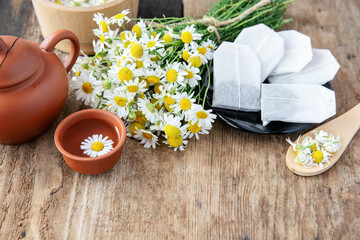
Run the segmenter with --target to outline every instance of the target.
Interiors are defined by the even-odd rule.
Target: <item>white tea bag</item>
[[[312,59],[313,53],[312,55],[311,41],[309,37],[295,30],[290,30],[286,31],[283,31],[276,33],[284,39],[284,55],[280,62],[275,68],[270,75],[278,75],[298,72],[304,68]]]
[[[262,84],[261,109],[261,118],[263,122],[278,121],[298,123],[320,123],[336,114],[336,104],[334,91],[317,84]]]
[[[249,47],[245,45],[227,42],[223,42],[217,49],[214,54],[214,82],[213,86],[214,90],[213,99],[213,106],[215,107],[238,110],[249,111],[260,111],[260,105],[261,84],[260,75],[260,63],[257,57]]]
[[[284,40],[274,31],[270,28],[263,24],[259,24],[254,26],[243,29],[234,42],[246,45],[250,47],[254,52],[259,59],[261,64],[261,81],[263,82],[270,74],[273,70],[278,64],[282,58],[284,54]]]
[[[300,72],[296,73],[287,74],[271,76],[270,75],[268,79],[270,83],[289,84],[319,84],[321,85],[333,79],[340,67],[338,62],[328,49],[313,49],[313,55],[312,59]]]

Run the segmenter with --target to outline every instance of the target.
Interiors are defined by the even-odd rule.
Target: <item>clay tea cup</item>
[[[116,115],[108,111],[97,109],[89,109],[73,113],[63,120],[56,129],[54,139],[56,146],[61,153],[67,165],[72,169],[80,173],[93,175],[102,173],[113,168],[120,158],[126,137],[126,128],[122,120]],[[89,137],[101,134],[113,141],[112,145],[113,149],[105,155],[94,157],[90,157],[83,152],[84,150],[80,148],[82,142]]]

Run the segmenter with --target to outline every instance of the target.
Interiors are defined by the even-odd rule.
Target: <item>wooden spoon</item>
[[[287,152],[286,159],[286,163],[288,168],[293,172],[298,175],[305,176],[314,176],[322,173],[326,171],[330,168],[337,162],[360,127],[360,104],[358,104],[347,112],[340,116],[318,127],[314,130],[323,130],[329,133],[332,133],[336,137],[339,133],[340,137],[341,148],[330,158],[330,164],[324,164],[324,168],[316,167],[306,168],[301,165],[295,161],[296,154],[291,145]],[[300,142],[307,136],[314,137],[312,130],[304,135],[300,138]]]

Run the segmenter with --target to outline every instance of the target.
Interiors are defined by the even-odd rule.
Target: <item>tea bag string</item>
[[[217,38],[217,41],[219,45],[220,43],[220,36],[217,29],[219,27],[228,25],[241,20],[248,16],[250,14],[257,10],[257,9],[266,5],[270,3],[272,1],[270,0],[261,0],[261,1],[246,10],[236,17],[225,21],[220,22],[220,21],[213,17],[208,16],[204,16],[202,20],[196,20],[200,23],[203,23],[209,26],[207,30],[210,32],[214,32]]]

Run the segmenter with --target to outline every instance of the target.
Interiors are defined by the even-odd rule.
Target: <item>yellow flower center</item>
[[[141,44],[139,43],[135,43],[131,45],[130,51],[131,55],[135,58],[141,58],[143,56],[144,50]]]
[[[152,32],[151,34],[154,38],[158,35],[157,34],[156,32]]]
[[[151,140],[153,138],[152,134],[148,133],[144,133],[144,131],[142,134],[144,138]]]
[[[214,47],[212,46],[208,46],[208,47],[212,52],[214,49]]]
[[[145,98],[145,94],[142,92],[139,93],[139,98],[144,99]]]
[[[178,73],[175,69],[171,69],[167,71],[166,76],[167,80],[170,82],[174,82],[177,80],[178,76]]]
[[[323,152],[319,150],[315,151],[312,155],[312,156],[314,160],[314,162],[319,163],[323,160]]]
[[[136,61],[136,68],[139,69],[143,67],[143,61],[137,60]]]
[[[186,61],[188,61],[188,60],[190,57],[191,56],[189,52],[188,51],[184,51],[182,54],[182,58]]]
[[[106,22],[102,20],[99,25],[100,25],[101,28],[103,32],[108,32],[109,30],[108,26]]]
[[[156,76],[147,76],[147,78],[146,79],[151,83],[155,84],[159,82],[160,80],[160,78]]]
[[[93,92],[93,88],[91,83],[87,82],[85,82],[84,84],[83,82],[82,88],[83,92],[87,93],[88,94],[92,93]]]
[[[100,42],[103,43],[105,42],[105,37],[102,33],[100,36]]]
[[[164,105],[167,111],[171,111],[173,109],[171,109],[169,104],[165,103]]]
[[[197,49],[199,53],[203,55],[206,54],[207,50],[205,46],[201,47],[198,47]]]
[[[137,38],[141,38],[142,34],[142,31],[139,25],[137,25],[137,24],[133,26],[132,31],[132,32],[136,34]]]
[[[191,124],[190,125],[188,128],[189,131],[193,133],[197,133],[203,128],[199,126],[198,123],[199,122],[195,122],[197,123]]]
[[[132,93],[136,93],[139,89],[140,88],[136,85],[130,85],[126,87],[127,91],[131,92]]]
[[[124,47],[127,48],[131,43],[129,40],[124,43]]]
[[[186,111],[190,109],[191,107],[191,101],[189,99],[185,98],[184,98],[180,101],[179,105],[181,109]]]
[[[175,103],[175,101],[172,97],[168,96],[164,98],[164,102],[169,105],[171,105]]]
[[[60,0],[55,0],[55,3],[58,4],[62,5],[62,4]]]
[[[78,71],[75,72],[76,76],[80,76],[81,73]]]
[[[179,136],[181,132],[180,129],[174,126],[167,124],[166,124],[164,128],[164,131],[166,135],[170,137]]]
[[[126,101],[127,103],[126,98],[117,96],[115,98],[115,103],[118,105],[122,107],[126,106]]]
[[[157,103],[155,106],[156,109],[159,110],[161,109],[161,107],[160,103]],[[149,101],[153,104],[154,104],[159,100],[154,98]]]
[[[193,39],[192,34],[188,31],[184,31],[181,35],[181,40],[185,43],[191,44],[189,43],[191,43]]]
[[[160,90],[160,86],[164,85],[160,83],[156,83],[158,84],[155,84],[154,89],[155,93],[161,94],[163,92]]]
[[[129,133],[133,136],[135,135],[135,131],[142,129],[145,129],[145,126],[142,124],[138,122],[135,122],[131,124],[129,128]]]
[[[205,119],[209,116],[208,115],[206,112],[202,111],[198,111],[196,114],[197,118],[201,119]]]
[[[99,142],[94,142],[91,147],[92,150],[97,152],[101,151],[104,147],[103,143]]]
[[[121,32],[120,35],[120,39],[122,43],[126,38],[126,36],[127,38],[129,34],[127,33],[129,32]]]
[[[113,17],[116,19],[121,19],[125,17],[125,15],[121,13],[116,15]]]
[[[165,34],[162,39],[163,39],[165,43],[173,42],[173,38],[169,35],[171,34]]]
[[[316,151],[317,147],[317,146],[315,142],[311,147],[311,152],[312,152]]]
[[[193,78],[194,74],[192,71],[185,69],[185,70],[188,74],[184,76],[185,78],[189,79]]]
[[[136,111],[135,114],[136,114],[136,118],[135,121],[140,123],[145,124],[147,122],[147,118],[145,116],[142,112],[143,111]]]
[[[124,67],[120,69],[118,73],[118,76],[121,82],[128,81],[132,79],[133,78],[133,74],[131,70],[128,68],[126,67]]]
[[[178,136],[176,136],[168,137],[167,140],[170,146],[174,147],[175,148],[181,146],[181,145],[183,141],[183,140],[179,134]]]
[[[153,61],[158,61],[160,59],[158,55],[155,55],[155,57],[149,58]]]
[[[189,58],[190,65],[196,68],[199,68],[201,66],[202,62],[201,58],[198,56],[193,56]]]
[[[150,48],[155,46],[155,41],[149,41],[147,44],[147,48]]]

